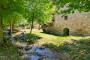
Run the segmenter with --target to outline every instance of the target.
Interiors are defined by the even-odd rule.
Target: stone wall
[[[68,28],[69,30],[69,35],[85,34],[88,35],[90,34],[90,11],[88,12],[84,12],[80,13],[77,11],[76,10],[74,14],[71,14],[67,15],[67,19],[65,21],[65,16],[59,15],[55,15],[54,18],[55,19],[53,23],[53,26],[44,28],[48,31],[52,31],[51,32],[59,35],[63,35],[64,34],[63,30],[64,28]]]

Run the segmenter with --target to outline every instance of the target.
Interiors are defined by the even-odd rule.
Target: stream
[[[27,45],[26,43],[22,43],[19,42],[15,43],[17,46],[19,50],[19,54],[22,59],[25,60],[72,60],[68,58],[70,57],[67,57],[63,55],[59,54],[55,52],[54,52],[48,48],[47,48],[44,46],[34,45],[36,44],[32,45]]]

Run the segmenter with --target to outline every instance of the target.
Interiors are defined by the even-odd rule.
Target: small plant
[[[15,45],[13,45],[10,41],[6,41],[8,42],[2,47],[0,47],[0,56],[4,56],[8,57],[9,60],[21,60],[18,54],[18,50],[16,49]]]
[[[72,59],[79,60],[89,60],[90,58],[90,50],[89,52],[90,48],[89,41],[88,39],[83,39],[79,40],[78,42],[78,39],[75,43],[74,40],[72,43],[66,42],[63,43],[59,45],[56,45],[52,43],[47,43],[43,45],[45,46],[60,53],[65,53],[69,54],[74,58]]]

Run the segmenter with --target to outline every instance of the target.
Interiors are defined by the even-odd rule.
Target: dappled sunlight
[[[44,32],[42,30],[34,29],[32,31],[32,39],[37,40],[39,41],[37,42],[41,44],[46,43],[50,43],[57,44],[62,41],[66,41],[71,42],[72,39],[76,39],[77,40],[89,38],[89,36],[67,36],[59,35],[61,36],[57,35],[49,34],[45,33],[41,33]],[[25,31],[26,36],[28,36],[30,31],[30,29],[25,29],[26,33]],[[16,33],[19,35],[20,33],[21,32]]]
[[[0,0],[0,60],[90,60],[90,20],[90,0]]]
[[[89,44],[90,46],[89,42],[90,44],[89,40],[89,36],[59,36],[51,34],[41,33],[42,31],[43,30],[33,29],[32,34],[32,38],[31,38],[33,42],[34,40],[34,43],[40,45],[40,46],[43,45],[51,49],[52,50],[53,50],[60,53],[62,55],[68,56],[72,59],[79,60],[89,60],[90,58],[90,53],[89,55],[90,51],[89,52],[90,49]],[[25,35],[28,36],[29,34],[29,30],[30,29],[26,30]],[[30,42],[32,43],[31,40]]]
[[[37,43],[38,41],[39,44],[50,43],[56,44],[56,45],[64,41],[67,42],[73,42],[70,40],[74,40],[72,39],[77,40],[84,39],[88,39],[90,36],[71,36],[57,35],[44,33],[43,32],[42,30],[34,29],[32,31],[32,37],[30,38],[32,41]],[[26,40],[28,40],[28,36],[29,36],[30,29],[24,29],[25,31]],[[20,32],[17,33],[12,35],[17,36],[21,34],[21,32]]]
[[[88,39],[85,39],[75,40],[74,39],[70,41],[73,41],[71,43],[69,42],[65,42],[61,43],[58,45],[56,45],[51,43],[47,43],[43,45],[49,48],[53,49],[58,52],[63,54],[64,53],[69,54],[73,59],[78,60],[89,60],[90,58],[90,50],[89,52],[90,48],[90,43]]]

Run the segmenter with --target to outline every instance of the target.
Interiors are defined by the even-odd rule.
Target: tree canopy
[[[40,24],[46,23],[48,20],[51,20],[51,15],[53,11],[54,8],[53,7],[50,0],[45,1],[47,0],[32,0],[34,1],[30,0],[27,2],[27,7],[29,11],[28,11],[26,15],[27,15],[28,19],[28,21],[32,21],[33,18],[35,22],[36,21]],[[34,15],[34,16],[33,17],[33,15]]]
[[[23,0],[0,0],[0,17],[3,16],[1,17],[6,17],[6,16],[11,14],[15,12],[22,13],[23,13],[23,12],[25,8],[25,1]]]
[[[8,20],[9,21],[12,20],[16,12],[17,13],[23,14],[25,10],[26,4],[25,5],[25,0],[0,0],[0,47],[4,42],[3,28],[2,30],[3,27],[2,24],[3,26],[2,22],[3,23],[2,21],[4,20]],[[7,19],[11,19],[9,20]]]
[[[56,12],[58,12],[60,14],[67,13],[65,14],[74,13],[74,10],[78,10],[80,12],[84,11],[85,12],[89,11],[90,9],[90,0],[52,0],[52,2],[55,6],[56,4]],[[59,11],[62,7],[63,8],[66,7],[67,9]]]

